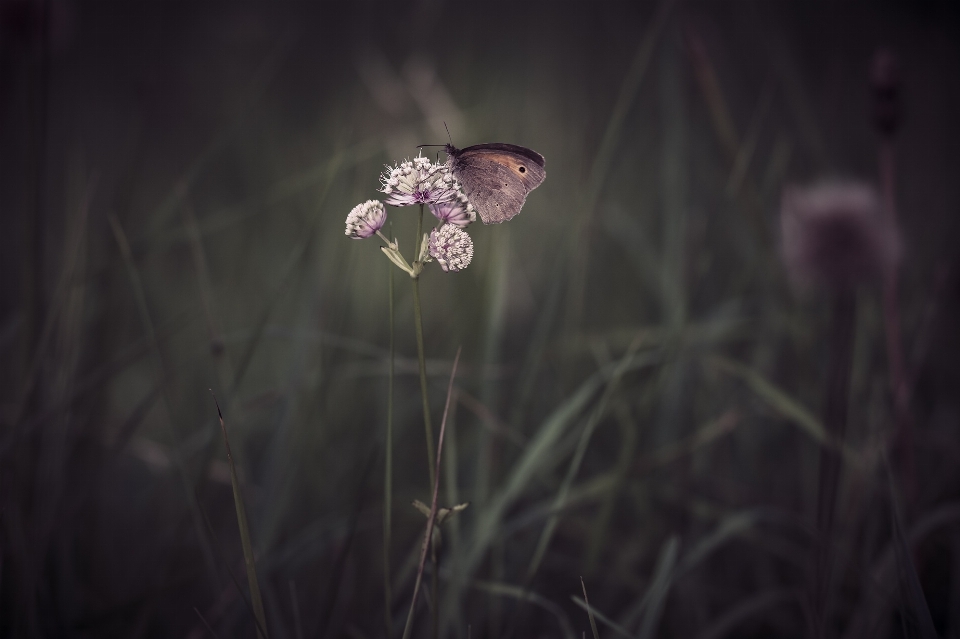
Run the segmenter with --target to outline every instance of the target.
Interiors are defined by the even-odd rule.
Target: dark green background
[[[389,265],[374,240],[346,239],[343,222],[353,205],[376,196],[382,167],[416,153],[416,144],[446,142],[445,121],[457,147],[497,140],[532,147],[546,157],[547,179],[508,225],[469,227],[477,251],[469,269],[453,275],[429,264],[421,282],[434,426],[438,428],[452,357],[463,346],[440,502],[473,502],[444,529],[440,584],[443,636],[557,636],[590,632],[586,613],[573,603],[583,575],[592,606],[640,637],[809,637],[805,620],[819,447],[789,412],[792,405],[819,416],[825,378],[828,307],[824,293],[792,290],[779,260],[778,209],[782,186],[839,177],[878,182],[869,69],[875,48],[886,45],[901,57],[905,118],[896,139],[898,204],[904,245],[900,315],[910,371],[916,467],[903,511],[920,583],[941,637],[960,633],[960,598],[957,218],[960,211],[960,19],[949,3],[665,3],[483,2],[301,3],[39,2],[3,1],[0,52],[0,519],[0,633],[9,636],[205,636],[195,606],[221,636],[255,636],[254,624],[229,574],[247,584],[211,388],[221,403],[243,480],[271,636],[383,636],[382,521]],[[890,490],[878,455],[842,483],[835,625],[852,636],[901,636],[900,573],[891,562]],[[397,358],[392,559],[397,637],[406,614],[423,519],[408,503],[429,498],[409,280],[395,268]],[[893,428],[879,287],[859,290],[848,443],[859,451]],[[585,428],[596,425],[540,569],[529,583],[535,602],[518,602],[527,568]],[[415,237],[415,209],[389,209],[392,228],[408,258]],[[715,363],[724,356],[784,392],[779,403]],[[638,359],[614,386],[603,381],[634,343]],[[413,633],[428,636],[430,615],[421,611]],[[631,614],[648,591],[653,594],[643,615]],[[730,430],[704,440],[719,418]]]

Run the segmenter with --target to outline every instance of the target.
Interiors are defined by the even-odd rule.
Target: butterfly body
[[[487,224],[504,222],[518,214],[528,194],[545,180],[544,159],[539,153],[525,147],[503,143],[486,143],[459,149],[450,144],[444,146],[449,158],[447,162],[453,175],[460,183],[469,201],[477,210],[483,222]]]

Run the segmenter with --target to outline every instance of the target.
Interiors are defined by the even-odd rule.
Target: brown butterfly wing
[[[528,149],[502,144],[491,144],[469,147],[454,154],[453,174],[460,182],[468,199],[478,211],[484,223],[500,223],[510,219],[519,213],[528,193],[541,184],[545,178],[542,156]]]

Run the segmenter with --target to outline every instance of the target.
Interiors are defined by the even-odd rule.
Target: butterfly
[[[455,178],[459,181],[469,201],[479,213],[484,224],[500,223],[509,220],[518,214],[528,194],[545,180],[544,159],[542,155],[526,147],[503,143],[486,143],[458,149],[451,144],[444,145],[448,156],[447,165]]]

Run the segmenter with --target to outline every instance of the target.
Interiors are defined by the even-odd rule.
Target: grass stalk
[[[566,502],[570,489],[577,474],[595,429],[607,412],[611,401],[618,388],[620,382],[632,363],[640,344],[639,336],[628,348],[622,359],[617,363],[616,367],[607,383],[605,390],[584,426],[575,451],[563,481],[554,499],[554,507],[557,511],[547,522],[543,530],[527,570],[525,580],[525,587],[529,587],[541,564],[560,519],[560,510]]]
[[[849,289],[843,289],[835,292],[832,305],[831,333],[829,339],[829,359],[825,400],[823,410],[823,423],[828,435],[837,442],[842,443],[846,429],[855,324],[856,299],[855,292]],[[820,449],[817,522],[819,537],[815,575],[814,608],[815,636],[824,638],[826,631],[826,608],[828,604],[833,562],[832,542],[834,518],[841,468],[842,457],[840,452],[825,446]]]
[[[256,572],[255,558],[252,546],[245,507],[242,497],[238,478],[221,410],[215,396],[214,397],[218,412],[218,418],[225,446],[230,473],[233,494],[237,516],[250,592],[251,602],[257,624],[258,639],[267,639],[266,624],[263,604]]]
[[[586,276],[590,259],[590,243],[586,241],[603,185],[615,160],[616,153],[623,141],[623,128],[644,79],[665,26],[673,11],[677,0],[662,0],[655,16],[645,31],[634,54],[631,64],[621,84],[618,96],[606,125],[603,137],[592,164],[580,205],[581,215],[570,238],[572,245],[572,256],[567,302],[567,328],[574,329],[579,325],[586,287]]]
[[[912,501],[914,490],[914,466],[912,450],[913,430],[912,418],[909,412],[909,394],[901,336],[898,271],[893,267],[884,272],[883,285],[883,309],[890,387],[893,399],[896,427],[896,448],[908,504]],[[897,219],[895,193],[895,153],[892,139],[887,138],[882,141],[879,152],[879,167],[882,196],[883,212],[895,226]]]
[[[585,602],[592,631],[593,639],[599,639],[599,635],[593,611],[590,606],[584,581],[582,575],[580,579]]]
[[[295,581],[291,579],[288,583],[290,594],[295,632],[295,639],[304,639],[302,619],[299,604],[299,600],[296,588]]]
[[[214,639],[219,639],[218,635],[204,617],[197,607],[193,607],[194,611],[206,629]]]
[[[393,407],[395,362],[394,307],[394,268],[392,264],[388,264],[389,326],[389,349],[387,415],[386,426],[385,457],[383,543],[384,565],[384,591],[385,605],[384,612],[385,630],[387,639],[391,636],[392,622],[391,610],[392,606],[390,549],[392,532],[392,459],[393,437]]]
[[[442,419],[437,447],[437,467],[434,472],[434,480],[430,512],[427,520],[426,529],[420,555],[417,575],[414,587],[414,591],[403,634],[403,639],[409,639],[412,627],[412,622],[424,570],[428,548],[432,546],[433,531],[437,516],[438,507],[439,477],[439,464],[442,451],[444,435],[453,391],[453,385],[461,352],[459,347],[454,361],[449,382],[446,402]],[[435,609],[439,603],[434,601]]]
[[[138,270],[134,261],[128,237],[116,216],[110,213],[108,219],[128,274],[144,332],[153,353],[155,376],[160,387],[167,419],[164,422],[172,443],[170,452],[186,497],[193,525],[201,546],[212,584],[219,590],[217,573],[212,549],[204,533],[199,509],[194,502],[192,485],[187,473],[186,465],[179,448],[179,438],[175,426],[176,421],[172,401],[166,386],[166,380],[170,379],[152,317],[150,313],[144,286]]]

